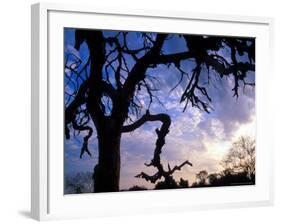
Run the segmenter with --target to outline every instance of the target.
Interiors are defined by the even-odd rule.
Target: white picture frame
[[[93,6],[69,5],[44,3],[32,4],[32,133],[31,202],[31,214],[34,219],[41,220],[105,216],[189,210],[194,209],[201,209],[271,205],[273,201],[273,148],[270,133],[271,116],[269,95],[271,90],[269,76],[273,78],[272,65],[268,58],[272,58],[273,40],[273,19],[268,18],[207,14],[183,12],[153,11],[118,9],[98,9]],[[62,27],[76,27],[106,29],[137,30],[176,32],[188,32],[202,34],[206,34],[242,36],[253,36],[257,38],[256,92],[257,130],[257,181],[255,186],[230,187],[181,190],[171,190],[163,191],[108,193],[64,196],[62,187],[63,181],[63,148],[61,136],[63,136],[63,113],[60,113],[63,103],[61,96],[63,90],[62,77],[52,75],[62,73],[61,67],[63,43]],[[114,17],[114,23],[109,19]],[[263,76],[266,72],[267,78]]]

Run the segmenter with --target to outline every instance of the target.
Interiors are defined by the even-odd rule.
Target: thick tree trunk
[[[121,135],[121,131],[114,123],[116,122],[108,121],[102,129],[98,131],[99,157],[98,163],[95,168],[93,176],[94,182],[94,192],[110,192],[119,191],[120,167],[120,147]]]

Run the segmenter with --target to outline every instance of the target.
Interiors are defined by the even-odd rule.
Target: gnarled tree
[[[176,170],[180,170],[185,165],[193,165],[187,160],[180,165],[172,168],[168,165],[166,169],[162,165],[160,155],[170,128],[171,120],[168,114],[151,114],[150,106],[154,101],[158,101],[157,90],[153,86],[151,79],[161,79],[161,74],[157,77],[152,77],[148,74],[148,70],[152,70],[161,65],[167,66],[167,71],[172,64],[182,76],[177,85],[173,87],[171,91],[182,86],[183,79],[187,80],[185,87],[178,102],[184,104],[183,111],[190,105],[208,113],[212,110],[211,104],[212,100],[208,92],[211,78],[221,79],[225,77],[230,78],[233,82],[233,96],[238,98],[239,88],[247,85],[254,86],[253,82],[248,81],[247,77],[248,71],[255,71],[255,39],[249,38],[215,37],[211,36],[157,33],[138,33],[134,46],[131,45],[132,39],[129,32],[120,32],[77,29],[75,33],[75,47],[78,51],[84,42],[89,50],[89,58],[84,62],[74,54],[67,55],[65,59],[65,93],[66,97],[65,104],[65,135],[68,140],[73,132],[84,132],[84,140],[82,144],[80,158],[85,152],[91,155],[88,143],[95,131],[97,134],[99,158],[93,174],[95,192],[119,191],[120,167],[120,145],[122,133],[132,132],[147,122],[159,121],[163,124],[155,130],[157,135],[152,161],[144,165],[154,167],[158,170],[152,176],[142,172],[136,176],[154,183],[162,178],[168,180]],[[178,38],[185,43],[181,51],[173,53],[165,53],[163,46],[174,38]],[[139,90],[145,90],[149,99],[148,105],[143,105],[138,98]],[[188,67],[192,66],[191,72],[186,70],[184,65],[186,61],[192,62]]]

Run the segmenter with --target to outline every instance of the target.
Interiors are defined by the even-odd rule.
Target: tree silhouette
[[[254,139],[253,139],[248,136],[241,136],[237,141],[233,142],[232,146],[229,151],[226,155],[222,162],[224,169],[218,173],[212,173],[208,175],[207,171],[203,170],[196,174],[196,178],[198,181],[193,184],[192,187],[217,186],[227,186],[247,184],[255,184],[255,143]]]
[[[233,143],[231,148],[223,161],[223,164],[226,170],[231,173],[244,173],[252,180],[254,180],[255,174],[255,141],[249,137],[245,136],[247,137],[241,136],[237,141]]]
[[[189,184],[188,180],[185,180],[182,178],[181,177],[178,186],[179,184],[179,188],[188,188],[189,186]]]
[[[203,170],[199,171],[199,172],[195,174],[196,180],[192,185],[191,187],[204,187],[210,184],[207,183],[209,178],[212,174],[210,175],[207,174],[209,173],[205,170]]]
[[[185,87],[179,100],[184,106],[183,112],[189,105],[210,114],[212,100],[207,88],[215,81],[227,77],[233,81],[233,97],[239,97],[239,88],[249,85],[254,86],[253,82],[248,81],[247,77],[248,71],[255,71],[255,39],[249,38],[217,37],[200,35],[171,34],[138,32],[137,44],[132,47],[129,40],[130,32],[108,32],[96,30],[75,29],[75,47],[78,51],[84,42],[89,50],[89,59],[83,63],[81,59],[72,54],[67,55],[65,61],[65,124],[65,136],[68,140],[72,133],[83,133],[80,158],[86,153],[91,156],[88,143],[94,132],[97,134],[98,144],[98,163],[94,169],[94,192],[102,192],[119,191],[120,167],[120,144],[122,134],[134,131],[147,122],[159,121],[163,124],[155,130],[157,136],[153,156],[150,162],[144,164],[149,167],[155,167],[156,171],[152,176],[143,172],[135,176],[154,183],[162,178],[167,182],[171,181],[173,173],[186,165],[193,165],[187,160],[177,166],[164,168],[160,157],[171,123],[170,115],[164,113],[156,114],[151,114],[150,109],[151,104],[156,101],[160,103],[151,79],[161,79],[161,74],[157,77],[151,76],[148,71],[156,68],[160,65],[164,65],[169,71],[171,64],[181,75],[179,83],[170,90],[172,91],[184,83]],[[163,46],[175,37],[179,38],[186,44],[179,53],[164,53]],[[150,100],[145,106],[141,104],[138,95],[141,90],[145,91]],[[188,61],[192,67],[191,72],[187,71],[183,64]],[[71,91],[68,90],[71,84]],[[186,84],[182,81],[186,79]]]

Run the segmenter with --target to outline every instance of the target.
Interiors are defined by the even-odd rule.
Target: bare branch
[[[165,142],[165,138],[168,133],[169,133],[169,129],[171,122],[169,115],[165,114],[161,114],[151,115],[148,110],[147,110],[146,114],[141,118],[134,123],[130,125],[126,126],[123,127],[122,132],[130,132],[136,129],[146,122],[149,121],[161,121],[162,123],[161,128],[155,130],[157,135],[156,145],[154,150],[154,154],[153,158],[149,164],[144,163],[147,166],[153,166],[157,168],[158,172],[155,174],[151,176],[143,172],[142,172],[134,177],[141,178],[143,178],[148,181],[154,183],[162,177],[167,178],[169,178],[176,170],[180,170],[184,165],[188,165],[192,166],[192,165],[188,160],[184,162],[179,166],[176,166],[172,169],[168,169],[168,171],[165,171],[162,164],[161,165],[161,160],[160,155],[162,151],[162,147],[164,146]]]
[[[88,149],[88,141],[91,136],[92,136],[93,130],[90,126],[81,126],[77,124],[75,120],[73,122],[72,120],[73,127],[75,130],[84,131],[88,131],[88,134],[84,137],[84,141],[82,146],[80,154],[80,158],[82,158],[82,157],[85,152],[90,156],[91,156],[91,154],[89,150]]]
[[[170,117],[166,114],[159,114],[153,115],[149,113],[149,110],[147,110],[145,114],[138,120],[132,124],[125,126],[123,126],[122,131],[123,133],[127,132],[131,132],[135,130],[141,126],[145,123],[149,121],[158,121],[167,122],[167,125],[171,126],[170,125]]]

